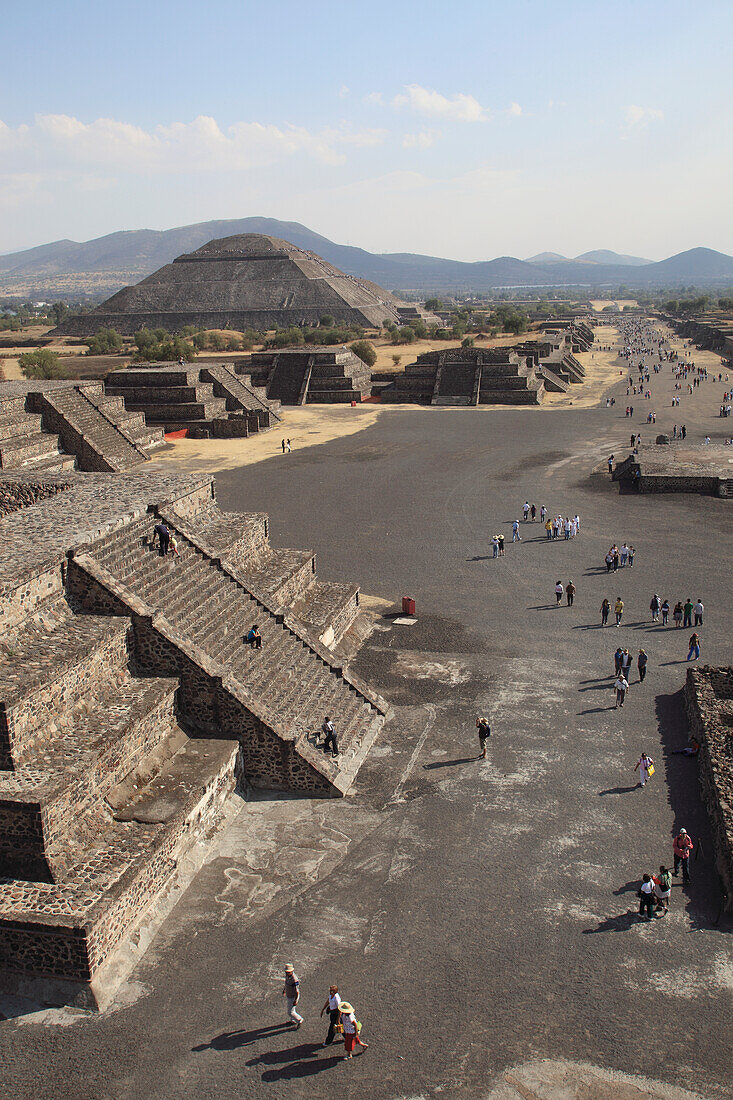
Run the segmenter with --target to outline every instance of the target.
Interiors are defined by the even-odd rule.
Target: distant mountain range
[[[143,230],[118,232],[83,243],[64,240],[0,256],[0,294],[21,294],[31,296],[107,296],[124,285],[136,282],[185,252],[193,252],[211,239],[252,232],[281,237],[302,248],[312,250],[348,274],[366,278],[390,290],[411,290],[426,294],[481,292],[500,288],[543,287],[606,287],[650,288],[691,284],[711,286],[733,284],[733,257],[707,248],[695,248],[656,263],[603,250],[587,252],[571,260],[554,253],[543,253],[526,260],[506,256],[487,261],[469,263],[415,254],[374,254],[355,247],[337,244],[297,223],[254,217],[235,220],[206,222],[164,231]]]
[[[572,260],[558,253],[552,252],[544,252],[527,259],[527,263],[543,264],[563,262],[629,266],[641,266],[651,264],[652,261],[638,257],[621,254],[608,250],[594,250],[582,254]]]

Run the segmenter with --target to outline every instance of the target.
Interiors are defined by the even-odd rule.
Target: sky
[[[113,5],[97,0],[40,0],[4,8],[0,90],[0,253],[61,239],[85,240],[123,229],[161,229],[213,219],[265,216],[300,222],[331,239],[377,252],[419,252],[469,261],[552,250],[570,256],[600,247],[656,260],[700,244],[733,254],[732,184],[733,4],[725,0],[465,0],[459,5],[432,2],[245,0],[133,0]]]

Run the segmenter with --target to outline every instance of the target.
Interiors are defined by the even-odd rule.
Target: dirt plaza
[[[705,496],[623,496],[603,471],[607,455],[625,456],[630,433],[625,386],[613,367],[605,391],[593,407],[483,410],[392,408],[348,436],[331,430],[284,456],[270,439],[271,456],[242,467],[221,461],[217,497],[222,508],[270,512],[276,542],[316,550],[321,574],[335,580],[358,576],[374,629],[353,665],[396,707],[346,800],[259,796],[236,804],[197,876],[108,1010],[97,1016],[12,1002],[0,1004],[0,1065],[6,1096],[51,1097],[107,1098],[228,1096],[327,1097],[525,1097],[730,1096],[731,920],[722,914],[711,839],[693,761],[674,753],[688,737],[682,699],[689,632],[650,622],[650,596],[705,602],[701,664],[730,664],[730,503]],[[638,400],[633,426],[648,438],[684,419],[690,441],[721,434],[719,385],[708,382],[680,409],[672,409],[669,373],[652,380],[656,426],[643,424],[650,402]],[[689,890],[674,879],[670,916],[639,923],[636,894],[641,875],[671,861],[671,839],[684,825],[695,841]],[[333,982],[356,1008],[369,1049],[350,1065],[341,1061],[339,1047],[322,1049],[327,1026],[317,1015]],[[582,518],[578,537],[547,541],[541,522],[519,524],[522,541],[512,545],[511,526],[525,501]],[[613,652],[619,644],[650,655],[645,683],[634,673],[625,708],[613,710]],[[301,977],[302,1028],[284,1026],[281,971],[289,961]],[[603,559],[612,541],[635,546],[635,565],[608,576]],[[600,601],[621,596],[626,607],[621,628],[600,628]],[[486,761],[480,760],[474,719],[485,712],[493,723]],[[645,749],[658,770],[642,791],[632,767]],[[393,622],[402,595],[418,602],[414,626]],[[556,580],[576,584],[574,607],[554,604]],[[505,534],[506,557],[491,559],[492,534]]]

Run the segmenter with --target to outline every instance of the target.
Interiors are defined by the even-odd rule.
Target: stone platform
[[[733,496],[733,447],[722,443],[691,443],[680,440],[674,440],[668,444],[644,444],[615,467],[612,478],[618,482],[620,492],[662,493],[697,493],[722,497]]]
[[[116,952],[157,899],[190,847],[214,828],[236,784],[327,797],[346,793],[384,720],[388,704],[338,662],[331,649],[359,613],[359,587],[317,581],[313,552],[271,548],[266,514],[220,512],[211,477],[191,477],[157,467],[124,477],[73,473],[29,487],[18,474],[0,485],[14,505],[0,522],[0,876],[0,984],[13,989],[38,979],[53,984],[51,996],[94,1007]],[[154,525],[162,519],[176,536],[179,554],[164,557],[149,545]],[[331,715],[340,737],[340,757],[325,757],[317,745],[324,714]],[[256,652],[243,643],[251,623],[258,622],[264,647]]]

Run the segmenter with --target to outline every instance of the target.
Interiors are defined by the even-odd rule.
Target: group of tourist
[[[616,572],[620,568],[633,567],[636,550],[633,546],[624,542],[620,549],[615,543],[609,548],[604,560],[607,574],[612,571]]]
[[[344,1048],[343,1058],[347,1060],[352,1059],[356,1045],[365,1050],[369,1046],[361,1038],[362,1024],[357,1020],[353,1005],[341,998],[338,985],[331,985],[320,1013],[321,1018],[328,1012],[329,1025],[326,1037],[322,1045],[325,1049],[334,1043],[337,1035],[343,1036]],[[285,975],[282,995],[285,999],[287,1018],[286,1025],[293,1025],[297,1031],[305,1021],[297,1010],[300,999],[300,980],[295,972],[293,964],[285,965]]]

